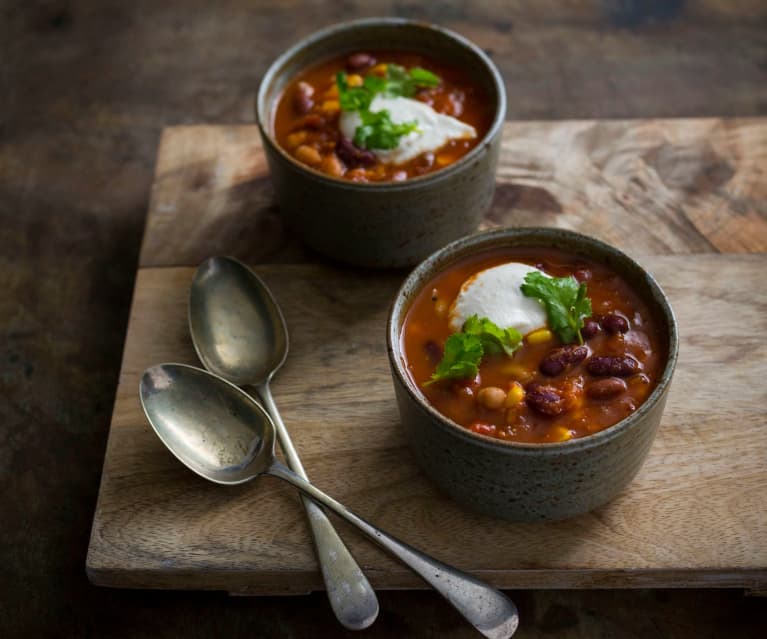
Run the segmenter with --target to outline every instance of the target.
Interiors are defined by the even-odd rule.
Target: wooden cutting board
[[[446,561],[504,588],[699,587],[767,588],[767,425],[765,421],[767,361],[767,254],[720,255],[714,250],[761,251],[767,242],[763,185],[758,179],[767,146],[764,122],[750,120],[724,123],[708,120],[601,123],[522,123],[507,125],[499,194],[487,224],[537,221],[580,229],[612,241],[635,255],[666,251],[681,254],[640,257],[668,293],[680,321],[681,355],[661,429],[646,464],[630,487],[614,502],[590,514],[555,524],[514,524],[467,512],[443,496],[419,471],[407,449],[397,415],[385,349],[385,315],[403,273],[378,273],[310,263],[289,265],[285,261],[318,261],[282,229],[271,201],[261,153],[253,127],[184,127],[165,130],[160,152],[87,563],[88,574],[95,584],[124,587],[219,589],[252,594],[303,592],[322,588],[302,510],[293,489],[269,477],[250,485],[228,488],[206,483],[182,466],[160,443],[143,417],[137,395],[139,377],[145,366],[164,361],[196,363],[186,325],[186,298],[196,264],[209,254],[230,253],[254,263],[284,309],[291,337],[291,354],[274,383],[274,394],[311,478],[322,488],[386,530]],[[421,588],[423,583],[340,521],[339,530],[376,588]],[[676,186],[660,189],[660,173],[649,168],[647,140],[689,148],[685,170],[673,163],[665,177]],[[571,152],[591,159],[588,170],[563,176],[569,155],[534,160],[548,144],[570,143],[590,130],[588,146]],[[634,178],[651,187],[641,204],[621,203],[624,188],[633,193]],[[518,199],[506,201],[509,188],[522,189]]]

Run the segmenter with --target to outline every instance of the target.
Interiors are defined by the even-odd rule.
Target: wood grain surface
[[[767,527],[764,516],[767,443],[764,415],[767,393],[761,381],[767,374],[767,290],[763,285],[766,255],[685,255],[640,258],[668,293],[681,325],[680,358],[663,422],[648,460],[631,486],[614,503],[565,523],[513,524],[468,512],[446,498],[420,474],[405,444],[396,410],[385,348],[384,330],[387,310],[401,277],[310,265],[257,267],[284,310],[291,337],[291,354],[274,383],[274,395],[310,476],[322,488],[385,529],[440,558],[504,588],[675,587],[679,586],[763,588],[767,582]],[[293,489],[270,478],[232,489],[206,483],[182,466],[161,444],[143,417],[137,395],[138,379],[146,366],[163,361],[196,363],[186,324],[186,300],[194,268],[144,268],[139,271],[88,561],[89,576],[96,584],[139,587],[222,589],[252,593],[301,592],[322,588],[302,510]],[[420,588],[424,584],[346,526],[338,527],[376,588]]]
[[[636,254],[767,251],[767,180],[763,179],[767,158],[767,119],[732,119],[515,122],[505,124],[496,196],[483,226],[538,225],[555,226],[585,232]],[[212,254],[227,253],[249,262],[294,261],[312,259],[282,224],[274,202],[260,139],[256,126],[195,126],[168,128],[163,135],[140,262],[141,266],[192,265]]]

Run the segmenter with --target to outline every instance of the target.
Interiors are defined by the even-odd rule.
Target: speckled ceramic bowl
[[[288,226],[314,249],[336,260],[369,267],[394,267],[411,266],[448,242],[474,231],[491,203],[506,103],[504,84],[496,68],[482,50],[457,34],[433,25],[393,18],[375,18],[335,25],[314,34],[290,49],[275,61],[264,76],[257,95],[256,115],[281,212]],[[479,144],[461,159],[439,171],[402,182],[358,183],[331,177],[297,162],[276,143],[272,133],[273,109],[286,84],[302,69],[324,59],[355,51],[381,49],[413,51],[435,56],[470,71],[474,79],[492,102],[495,115],[488,132]]]
[[[660,422],[677,357],[678,339],[676,320],[666,297],[651,275],[625,254],[595,239],[564,230],[540,228],[519,228],[497,230],[460,239],[431,255],[408,276],[395,298],[387,329],[388,351],[400,415],[419,464],[427,475],[451,496],[464,505],[490,515],[517,521],[552,520],[565,519],[601,506],[619,494],[635,476],[647,455]],[[552,247],[583,255],[605,264],[625,278],[648,305],[667,335],[667,361],[656,388],[636,412],[613,426],[587,437],[551,444],[530,444],[509,442],[473,433],[437,412],[427,401],[409,375],[400,346],[402,324],[410,304],[425,283],[457,259],[503,246]]]

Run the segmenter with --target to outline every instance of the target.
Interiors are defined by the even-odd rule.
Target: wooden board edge
[[[144,263],[145,250],[147,242],[149,225],[152,212],[154,210],[155,188],[159,181],[164,147],[168,144],[168,140],[173,136],[176,130],[184,128],[189,128],[189,125],[175,125],[163,127],[161,131],[154,159],[154,164],[149,194],[149,198],[146,204],[146,211],[143,224],[139,249],[137,265],[137,271],[141,268]],[[212,125],[201,125],[194,125],[195,126],[203,127]]]
[[[751,592],[764,592],[767,588],[767,568],[744,570],[735,569],[621,570],[616,571],[583,569],[494,571],[471,571],[472,575],[502,590],[545,589],[588,590],[611,589],[740,589]],[[222,591],[245,596],[295,595],[324,590],[319,571],[268,572],[262,575],[258,584],[254,584],[252,574],[235,570],[134,570],[96,565],[92,563],[86,566],[86,572],[91,583],[99,587]],[[429,587],[408,570],[385,573],[363,569],[372,586],[378,590],[425,590]],[[296,583],[305,584],[299,589],[294,588]]]

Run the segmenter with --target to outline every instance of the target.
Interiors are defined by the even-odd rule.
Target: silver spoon
[[[191,287],[189,303],[189,325],[194,346],[204,368],[238,386],[251,386],[274,423],[277,437],[289,467],[304,480],[308,478],[271,394],[269,381],[285,361],[288,351],[288,336],[286,324],[278,305],[265,285],[250,269],[232,258],[214,257],[208,259],[199,266]],[[368,628],[375,620],[379,611],[379,604],[372,587],[322,509],[309,499],[302,496],[318,559],[330,603],[338,620],[345,627],[354,630]]]
[[[407,545],[367,522],[293,472],[274,458],[275,428],[268,414],[249,396],[233,384],[201,369],[179,364],[162,364],[146,369],[140,381],[140,395],[145,414],[158,436],[179,460],[202,477],[221,484],[240,484],[263,474],[272,475],[288,482],[356,527],[376,543],[410,568],[452,604],[477,630],[490,639],[504,639],[512,636],[518,625],[518,614],[514,603],[498,590]]]

